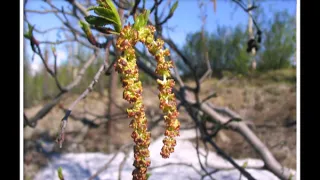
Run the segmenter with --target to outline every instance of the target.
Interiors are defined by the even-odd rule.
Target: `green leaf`
[[[146,10],[144,14],[144,26],[146,26],[150,15],[150,10]]]
[[[25,34],[24,35],[25,38],[31,39],[31,38],[33,34],[34,25],[33,27],[32,25],[28,23],[28,32]]]
[[[95,24],[97,26],[103,26],[109,24],[113,24],[114,28],[115,28],[116,32],[120,33],[122,25],[120,18],[120,17],[116,8],[111,0],[97,0],[99,7],[95,6],[96,7],[90,7],[87,9],[88,11],[93,10],[98,16],[93,16],[91,15],[86,17],[87,22],[91,24]]]
[[[134,27],[137,31],[138,30],[142,27],[146,26],[149,18],[150,12],[149,10],[145,10],[144,12],[140,14],[135,17],[135,22],[133,26],[133,29]]]
[[[170,14],[173,14],[176,9],[178,5],[178,1],[176,1],[173,6],[172,6],[170,10]]]
[[[110,28],[104,27],[96,27],[96,31],[97,30],[102,33],[107,34],[112,34],[119,35],[119,33],[115,31],[113,31],[115,30]]]
[[[111,9],[110,5],[108,4],[111,3],[106,0],[97,0],[97,4],[98,3],[100,7],[105,7],[103,8]]]
[[[150,178],[151,174],[152,173],[147,173],[146,177],[147,175],[147,180]]]
[[[34,26],[32,26],[32,25],[28,23],[28,26],[29,32],[32,31],[33,31]]]
[[[103,17],[107,19],[113,20],[115,23],[119,24],[119,21],[118,23],[115,15],[114,12],[113,12],[109,9],[107,9],[103,7],[91,7],[87,9],[89,10],[87,11],[89,11],[93,10],[96,14]]]
[[[90,15],[88,16],[86,16],[85,19],[89,24],[97,26],[103,26],[111,24],[114,24],[114,22],[102,17]]]
[[[115,14],[109,9],[108,9],[101,7],[91,7],[87,10],[94,10],[94,12],[98,15],[100,15],[98,16],[107,20],[112,23],[115,29],[119,29],[120,31],[121,27],[121,22],[119,21],[118,20]]]
[[[135,24],[134,22],[133,28],[137,30],[140,28],[142,23],[141,22],[142,18],[141,20],[141,16],[137,16],[135,19]]]
[[[31,38],[27,33],[23,35],[25,36],[24,37],[28,39],[32,39]]]
[[[88,24],[82,21],[79,21],[80,26],[82,29],[86,34],[87,35],[91,33],[91,31]]]
[[[62,172],[62,168],[60,166],[58,169],[58,176],[60,180],[64,180],[64,178]]]
[[[248,165],[248,161],[247,161],[241,166],[244,168],[246,168]]]
[[[56,49],[54,45],[53,46],[52,44],[51,49],[54,54],[56,51]]]
[[[106,0],[106,2],[111,9],[114,14],[116,18],[116,22],[117,21],[119,26],[115,27],[116,31],[120,33],[122,25],[121,22],[120,17],[117,10],[112,1],[113,0]]]
[[[294,176],[292,173],[290,173],[289,180],[292,180]]]

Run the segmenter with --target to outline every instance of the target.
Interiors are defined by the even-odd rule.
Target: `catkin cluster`
[[[134,140],[135,144],[134,149],[134,156],[135,160],[134,163],[135,169],[132,174],[134,180],[145,180],[146,178],[147,167],[150,165],[150,160],[148,159],[150,155],[148,148],[150,144],[150,140],[151,134],[147,130],[147,120],[145,115],[143,102],[142,99],[142,91],[143,91],[141,82],[139,78],[138,68],[136,64],[136,60],[134,46],[138,39],[137,32],[133,31],[130,26],[125,26],[121,32],[116,45],[118,49],[124,52],[123,56],[119,58],[116,64],[116,70],[120,73],[122,84],[124,89],[123,94],[123,98],[133,105],[131,108],[127,109],[128,116],[133,118],[129,126],[134,130],[131,136]]]
[[[164,143],[160,153],[163,158],[168,158],[173,151],[176,144],[175,136],[179,136],[180,123],[177,118],[178,114],[176,107],[176,100],[174,94],[171,92],[174,85],[174,80],[170,78],[170,71],[169,69],[173,67],[172,61],[166,61],[165,57],[171,55],[168,49],[163,50],[164,41],[160,39],[154,40],[154,36],[155,28],[152,26],[148,26],[142,27],[137,30],[128,25],[123,28],[117,41],[117,48],[125,54],[119,58],[115,66],[120,75],[124,90],[123,93],[123,98],[133,105],[131,108],[127,109],[128,116],[133,118],[129,126],[134,130],[131,136],[136,144],[134,147],[134,155],[135,161],[133,165],[137,168],[133,171],[133,179],[137,179],[142,180],[146,179],[147,166],[150,166],[150,160],[148,159],[150,155],[148,148],[150,144],[150,132],[147,131],[147,121],[144,110],[144,106],[142,100],[142,85],[140,80],[139,82],[139,76],[134,47],[137,42],[139,41],[145,44],[150,52],[155,58],[157,62],[156,72],[158,76],[163,78],[157,80],[159,92],[160,108],[163,110],[166,127]]]
[[[160,153],[163,158],[169,158],[170,154],[174,152],[174,148],[176,144],[175,136],[179,136],[180,123],[177,118],[179,114],[176,107],[177,107],[175,96],[172,91],[172,89],[175,83],[173,79],[170,79],[171,75],[170,74],[170,70],[173,66],[172,61],[166,61],[165,58],[166,56],[170,56],[170,52],[169,49],[163,49],[164,44],[163,40],[158,38],[155,42],[154,37],[155,28],[149,25],[142,30],[142,35],[141,40],[147,47],[149,51],[155,58],[157,62],[156,73],[158,76],[162,77],[162,80],[158,79],[157,82],[158,84],[158,88],[160,92],[158,96],[160,101],[160,107],[164,114],[164,118],[166,126],[165,137],[163,141],[164,144],[162,148]]]

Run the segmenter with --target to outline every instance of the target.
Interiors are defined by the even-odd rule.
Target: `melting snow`
[[[86,180],[94,174],[112,158],[115,154],[91,153],[70,153],[51,157],[50,163],[36,175],[35,180],[59,180],[57,174],[57,169],[61,166],[63,170],[64,177],[68,180]],[[197,154],[193,144],[188,140],[195,137],[195,130],[185,130],[180,132],[180,136],[177,140],[177,145],[174,152],[169,159],[164,159],[160,156],[160,152],[162,145],[162,141],[163,137],[160,137],[151,143],[150,147],[151,157],[151,167],[160,166],[169,163],[181,163],[192,164],[197,170],[202,172],[198,161]],[[172,165],[159,168],[157,168],[147,171],[152,174],[148,180],[184,180],[189,179],[196,180],[201,179],[201,176],[191,167],[180,165]],[[218,180],[239,180],[240,174],[238,170],[234,169],[232,165],[214,152],[208,152],[208,166],[207,171],[209,172],[217,168],[217,169],[221,168],[225,169],[212,174],[212,177]],[[108,169],[99,174],[99,176],[94,180],[114,180],[118,179],[119,165],[122,161],[125,155],[124,153],[118,153],[114,160],[109,164]],[[265,170],[251,169],[246,169],[250,174],[257,179],[262,180],[278,180],[278,178],[270,172]],[[124,165],[121,175],[121,179],[127,180],[132,179],[133,159],[133,152],[131,152]],[[243,159],[241,160],[235,160],[239,165],[243,165],[246,162],[248,162],[247,168],[258,168],[264,165],[263,161],[256,159]],[[204,165],[205,159],[200,154],[200,156]],[[205,154],[205,150],[200,148],[201,153]],[[241,180],[247,180],[243,175]],[[204,179],[210,179],[209,177]]]

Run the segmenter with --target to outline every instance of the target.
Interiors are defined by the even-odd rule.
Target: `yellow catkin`
[[[160,153],[163,158],[168,158],[173,151],[176,144],[175,136],[179,136],[180,123],[177,118],[179,114],[176,108],[177,106],[175,97],[172,91],[174,85],[174,81],[171,77],[169,69],[173,67],[172,61],[165,61],[165,57],[171,55],[168,49],[163,50],[164,41],[160,39],[154,40],[154,36],[155,28],[152,26],[141,27],[139,30],[133,29],[129,24],[123,28],[117,41],[117,48],[125,54],[120,57],[115,65],[117,72],[119,72],[124,90],[123,93],[123,98],[129,102],[133,106],[127,110],[128,116],[134,119],[130,122],[130,127],[133,128],[133,132],[131,136],[134,140],[135,144],[134,149],[134,156],[135,160],[134,163],[135,169],[133,172],[133,179],[138,180],[145,180],[148,166],[150,166],[150,160],[148,159],[150,155],[149,149],[151,133],[147,131],[147,121],[142,100],[142,92],[143,90],[141,82],[139,80],[139,76],[134,47],[138,40],[146,45],[150,53],[154,56],[157,61],[156,73],[164,79],[160,80],[157,80],[159,92],[160,108],[163,110],[166,127],[164,143]]]
[[[150,155],[148,148],[150,144],[150,140],[151,134],[147,130],[147,121],[144,109],[142,98],[142,92],[143,90],[141,82],[139,79],[139,75],[138,68],[136,64],[136,59],[134,47],[137,41],[137,32],[133,31],[130,26],[125,26],[121,32],[117,42],[117,48],[122,51],[124,51],[124,55],[119,58],[116,64],[116,70],[120,73],[121,77],[122,84],[124,89],[123,94],[123,98],[129,102],[133,106],[127,110],[128,116],[133,118],[129,126],[134,129],[131,136],[135,142],[134,151],[134,156],[135,160],[133,164],[135,168],[132,174],[134,180],[145,180],[148,166],[150,166],[150,160],[148,159]]]
[[[174,147],[176,146],[176,142],[175,137],[179,136],[180,127],[180,123],[177,118],[179,114],[177,110],[177,105],[175,96],[172,91],[172,89],[175,83],[173,79],[171,79],[170,69],[173,65],[172,61],[166,61],[165,58],[166,56],[170,56],[170,52],[169,49],[163,49],[164,41],[160,39],[155,40],[153,35],[155,31],[154,27],[149,25],[145,29],[145,31],[148,31],[147,36],[143,37],[143,41],[147,47],[149,51],[155,58],[157,62],[157,66],[155,71],[157,75],[163,78],[162,80],[158,79],[157,82],[158,83],[160,106],[164,114],[164,118],[166,126],[165,137],[163,141],[163,146],[160,153],[163,158],[169,158],[170,154],[174,152]]]

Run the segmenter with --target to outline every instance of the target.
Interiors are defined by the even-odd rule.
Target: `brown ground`
[[[210,100],[215,105],[228,107],[241,115],[244,120],[252,122],[254,125],[253,130],[272,152],[280,163],[290,168],[296,169],[296,126],[285,127],[287,123],[296,120],[296,86],[292,79],[296,77],[293,71],[269,74],[251,79],[245,78],[226,78],[219,81],[214,79],[206,81],[201,89],[202,99],[214,90],[219,96]],[[24,128],[25,150],[25,178],[29,180],[40,167],[46,164],[47,160],[41,150],[37,147],[35,142],[41,140],[53,141],[56,136],[60,121],[64,114],[62,110],[56,107],[44,118],[40,120],[36,128],[33,129],[28,127]],[[62,149],[55,147],[55,152],[107,152],[106,136],[106,129],[103,122],[106,119],[97,119],[95,123],[103,123],[97,128],[88,128],[78,120],[70,119],[67,129],[66,141]],[[237,133],[227,130],[221,130],[225,136],[219,136],[214,139],[220,147],[233,157],[238,158],[243,158],[247,157],[258,158],[258,156],[247,142]],[[104,97],[100,97],[97,93],[91,93],[86,99],[78,104],[73,112],[74,116],[85,117],[90,120],[96,117],[91,114],[103,116],[106,110],[106,105],[108,101],[106,93]],[[123,109],[119,109],[116,113],[120,114],[115,122],[113,143],[115,148],[132,141],[130,135],[132,130],[128,126],[130,120],[126,118],[123,113],[124,107],[128,105],[125,101],[121,99],[122,91],[120,87],[117,96],[117,104]],[[158,107],[157,90],[155,87],[144,87],[144,100],[149,122],[156,121],[161,114]],[[182,124],[182,128],[193,126],[192,122],[185,113],[181,112],[180,119]],[[28,116],[32,116],[41,108],[43,104],[38,104],[40,105],[24,110]],[[60,103],[66,107],[76,99],[77,95],[70,95]],[[163,132],[163,124],[161,121],[159,126],[152,130],[152,136],[156,137]]]

